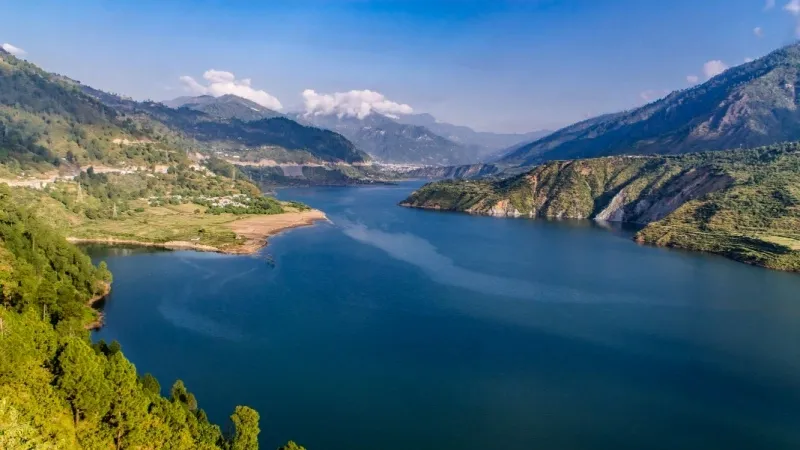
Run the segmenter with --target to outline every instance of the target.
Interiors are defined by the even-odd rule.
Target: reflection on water
[[[96,258],[102,259],[106,257],[128,256],[146,253],[161,253],[170,252],[170,250],[156,247],[151,247],[131,245],[126,244],[111,246],[104,244],[78,244],[79,247]]]
[[[498,295],[539,301],[570,302],[611,302],[638,301],[638,298],[618,295],[613,298],[595,295],[590,292],[572,289],[561,286],[533,283],[518,279],[490,275],[460,267],[450,258],[443,255],[428,241],[409,233],[392,233],[370,228],[362,223],[355,223],[341,217],[333,216],[331,221],[341,228],[344,234],[360,242],[379,248],[391,257],[418,267],[424,271],[433,281],[490,295]],[[579,224],[574,221],[569,225],[580,228],[591,226],[584,222]]]

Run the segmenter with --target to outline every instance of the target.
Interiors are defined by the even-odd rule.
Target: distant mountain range
[[[364,118],[330,115],[319,115],[305,116],[301,114],[297,115],[298,120],[304,120],[316,126],[335,131],[342,134],[354,143],[356,147],[366,152],[376,159],[383,162],[429,165],[455,165],[478,161],[481,155],[478,148],[456,143],[434,133],[426,127],[403,124],[383,115],[372,113]]]
[[[83,91],[119,111],[134,115],[143,114],[196,141],[201,149],[240,152],[245,151],[255,159],[271,159],[281,162],[338,162],[353,163],[364,162],[370,159],[367,154],[355,148],[353,144],[338,133],[299,123],[281,114],[235,95],[188,97],[182,97],[166,102],[137,102],[121,98],[83,85]]]
[[[400,163],[447,166],[470,164],[499,157],[508,146],[526,142],[546,134],[547,130],[524,134],[505,134],[477,132],[467,127],[440,122],[428,114],[402,115],[396,118],[392,118],[376,113],[372,113],[363,118],[349,116],[325,115],[306,115],[299,113],[292,116],[301,121],[306,121],[317,126],[339,132],[355,143],[357,148],[363,150],[378,160],[391,163]]]
[[[405,115],[395,119],[376,113],[360,118],[350,116],[324,115],[306,115],[302,113],[282,114],[235,95],[225,95],[218,97],[205,95],[194,97],[181,97],[160,103],[181,112],[185,119],[191,117],[190,111],[203,113],[223,122],[239,121],[243,124],[277,118],[292,120],[302,125],[311,126],[339,133],[352,142],[356,148],[383,162],[392,163],[445,166],[470,164],[498,157],[511,145],[528,142],[547,133],[543,131],[524,134],[505,134],[477,132],[467,127],[440,122],[428,114]],[[224,130],[223,135],[235,134],[237,130]]]
[[[498,160],[500,164],[531,165],[550,160],[554,160],[628,154],[676,154],[699,151],[758,146],[800,139],[800,44],[794,44],[775,51],[760,59],[732,68],[700,85],[687,89],[674,92],[662,99],[633,110],[598,117],[566,127],[540,139],[518,148]]]
[[[455,125],[437,120],[434,116],[426,113],[419,114],[403,115],[398,117],[397,122],[413,125],[423,126],[435,133],[454,142],[462,144],[481,147],[484,151],[482,156],[491,155],[517,145],[531,142],[550,134],[552,130],[541,130],[524,133],[500,133],[476,131],[466,126]]]

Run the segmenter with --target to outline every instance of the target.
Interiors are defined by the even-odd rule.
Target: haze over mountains
[[[363,118],[334,115],[311,115],[299,114],[295,116],[301,121],[306,121],[322,128],[333,130],[345,136],[358,147],[381,162],[432,165],[453,165],[464,164],[480,161],[480,147],[461,144],[440,136],[423,126],[404,124],[378,113],[371,113]]]
[[[466,126],[455,125],[437,120],[434,116],[425,113],[398,116],[397,122],[413,125],[423,126],[437,134],[454,142],[469,145],[475,145],[491,152],[502,151],[516,145],[531,142],[550,134],[552,130],[539,130],[526,133],[500,133],[476,131]]]
[[[353,116],[330,114],[298,115],[302,119],[307,120],[316,125],[339,132],[355,143],[357,147],[365,151],[377,159],[388,162],[434,165],[458,165],[469,164],[492,159],[512,145],[529,142],[550,132],[540,131],[524,134],[506,134],[475,131],[468,127],[454,125],[438,121],[431,114],[398,114],[393,118],[374,112],[362,118]]]
[[[191,97],[181,97],[161,103],[175,109],[184,108],[205,113],[223,119],[235,119],[245,122],[281,117],[339,133],[354,143],[356,147],[381,162],[423,165],[438,165],[442,166],[470,164],[493,158],[512,145],[525,143],[547,134],[548,130],[522,134],[506,134],[475,131],[468,127],[439,122],[430,114],[406,114],[390,117],[374,111],[362,117],[344,114],[307,114],[303,112],[283,114],[260,105],[250,100],[228,94],[217,97],[206,95]]]

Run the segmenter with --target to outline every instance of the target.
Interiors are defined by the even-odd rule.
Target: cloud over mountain
[[[331,115],[357,117],[361,119],[374,112],[394,118],[401,114],[409,114],[413,113],[412,107],[406,104],[402,104],[388,100],[383,94],[369,90],[352,90],[348,92],[339,92],[331,94],[321,94],[311,89],[307,89],[302,93],[307,115]]]
[[[228,94],[235,95],[252,101],[262,106],[275,110],[279,110],[283,107],[279,100],[267,92],[263,90],[256,89],[251,86],[251,79],[247,78],[238,80],[232,72],[222,71],[211,69],[203,73],[203,77],[207,84],[202,84],[190,76],[181,76],[180,80],[184,87],[193,94],[202,95],[211,95],[216,97]]]
[[[3,43],[0,47],[7,52],[15,56],[22,56],[26,54],[26,51],[9,43]]]
[[[663,97],[670,92],[666,90],[646,90],[640,93],[640,98],[646,102],[650,102]]]
[[[712,78],[717,75],[721,74],[729,68],[723,61],[719,60],[712,60],[705,63],[703,67],[703,72],[708,79]]]

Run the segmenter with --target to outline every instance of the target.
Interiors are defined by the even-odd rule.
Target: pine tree
[[[230,417],[234,427],[234,431],[231,440],[231,450],[258,450],[258,435],[260,431],[259,424],[259,414],[253,409],[246,406],[237,406],[234,412]]]

